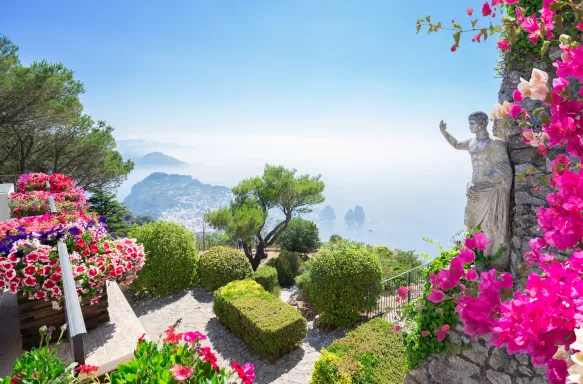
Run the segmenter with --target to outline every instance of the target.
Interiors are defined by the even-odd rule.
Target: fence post
[[[411,275],[411,269],[408,273],[408,277],[407,278],[408,282],[407,293],[408,303],[409,303],[411,299],[411,295],[410,288],[412,284]]]

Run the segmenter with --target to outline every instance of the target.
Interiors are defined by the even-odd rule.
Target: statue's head
[[[483,112],[474,112],[469,115],[469,119],[470,131],[474,133],[487,130],[488,122],[489,122],[489,118],[487,114]]]

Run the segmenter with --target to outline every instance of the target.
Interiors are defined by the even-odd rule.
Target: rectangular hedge
[[[249,347],[261,356],[273,359],[279,358],[288,351],[300,345],[302,341],[307,335],[307,322],[294,307],[280,300],[266,291],[256,282],[252,280],[241,280],[232,282],[215,291],[213,299],[213,311],[223,325],[249,345]]]
[[[322,354],[316,362],[312,374],[311,384],[358,383],[383,384],[402,384],[404,379],[405,352],[403,334],[394,330],[394,326],[381,318],[375,318],[348,333],[346,337],[336,340],[327,348],[322,350]]]

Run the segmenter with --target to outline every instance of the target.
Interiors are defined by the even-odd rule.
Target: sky
[[[482,8],[479,0],[359,1],[329,0],[161,1],[89,1],[25,2],[18,0],[4,0],[0,23],[0,31],[20,46],[20,58],[25,64],[44,59],[65,64],[86,87],[82,99],[86,113],[113,126],[117,139],[147,139],[177,144],[169,153],[185,161],[204,163],[206,170],[193,174],[204,182],[232,186],[240,179],[260,173],[264,163],[282,164],[306,172],[321,174],[327,183],[327,196],[342,217],[345,210],[358,203],[371,211],[377,211],[419,234],[400,244],[398,239],[387,239],[404,248],[422,249],[421,235],[444,241],[463,226],[464,189],[471,173],[470,157],[449,147],[438,130],[439,120],[447,121],[450,132],[461,139],[469,136],[466,117],[476,109],[489,113],[496,102],[500,82],[494,70],[498,56],[494,39],[474,45],[465,37],[458,52],[450,53],[453,40],[449,32],[415,34],[415,21],[427,15],[448,25],[452,19],[468,24],[467,7]]]

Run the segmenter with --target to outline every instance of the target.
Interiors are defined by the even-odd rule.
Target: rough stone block
[[[504,349],[499,349],[495,348],[492,352],[492,353],[489,360],[489,365],[493,368],[497,370],[498,370],[503,367],[506,362],[509,358]]]
[[[476,363],[480,365],[485,364],[488,358],[489,348],[482,345],[478,343],[474,343],[471,350],[466,350],[462,352],[463,356]]]
[[[441,356],[435,359],[429,364],[428,369],[429,377],[438,384],[478,384],[478,381],[477,381],[471,377],[480,373],[479,367],[457,356],[453,355],[454,356]]]
[[[507,374],[500,372],[492,370],[488,370],[486,373],[486,376],[490,383],[495,384],[512,384],[512,379],[510,378],[512,377]]]

